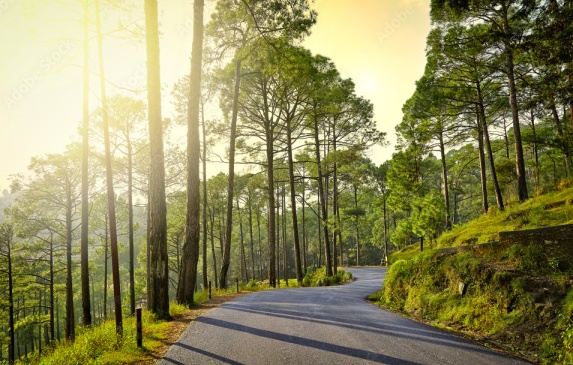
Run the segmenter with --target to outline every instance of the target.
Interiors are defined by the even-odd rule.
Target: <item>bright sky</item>
[[[9,187],[9,175],[26,172],[31,158],[38,155],[63,152],[68,143],[79,140],[78,128],[82,115],[82,61],[81,34],[81,6],[75,5],[64,8],[55,1],[0,0],[0,48],[4,50],[0,60],[0,191]],[[332,59],[343,76],[353,78],[358,93],[372,102],[379,129],[387,133],[390,146],[373,150],[370,157],[379,164],[391,157],[395,140],[394,126],[401,121],[403,104],[414,91],[415,81],[422,76],[425,64],[425,40],[430,29],[429,0],[315,0],[314,7],[318,13],[318,21],[304,45],[312,51]],[[174,0],[160,0],[161,59],[163,92],[163,117],[170,117],[172,113],[170,94],[173,83],[189,71],[189,63],[192,32],[192,5],[190,1]],[[143,90],[145,86],[145,50],[143,42],[135,43],[115,39],[104,41],[105,64],[108,81],[108,95],[126,93],[125,89]],[[91,49],[92,91],[90,110],[99,106],[95,40]],[[118,21],[115,13],[103,13],[105,21],[115,25]],[[214,9],[214,1],[206,0],[206,14]],[[142,10],[138,9],[132,17],[142,19]],[[146,93],[140,92],[136,97],[144,98]],[[73,4],[81,1],[69,0]]]

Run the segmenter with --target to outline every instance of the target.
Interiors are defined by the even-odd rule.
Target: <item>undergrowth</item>
[[[339,269],[337,273],[332,276],[326,276],[326,267],[321,267],[313,271],[309,270],[303,279],[303,286],[309,286],[313,287],[324,286],[329,286],[353,280],[352,274],[343,270]]]
[[[479,256],[470,252],[455,253],[436,250],[428,250],[413,256],[410,260],[399,259],[390,268],[381,291],[369,298],[387,308],[404,312],[443,327],[475,333],[498,344],[507,343],[517,353],[546,364],[573,364],[573,290],[563,299],[570,284],[564,285],[571,277],[571,271],[563,272],[543,254],[541,246],[533,245],[526,247],[515,245],[495,257]]]
[[[116,334],[115,320],[108,320],[100,325],[88,328],[78,327],[75,342],[68,342],[61,340],[44,349],[41,353],[36,352],[28,354],[28,357],[17,360],[15,364],[67,365],[100,364],[131,364],[147,359],[149,354],[163,345],[163,341],[168,337],[171,327],[169,322],[157,320],[151,312],[143,310],[142,314],[143,348],[138,348],[136,344],[136,322],[134,317],[130,316],[123,319],[123,335]],[[184,306],[173,303],[170,306],[170,315],[176,315],[186,310]]]
[[[108,320],[100,325],[87,328],[78,327],[75,342],[67,342],[63,340],[57,341],[50,346],[43,349],[41,353],[36,352],[30,353],[26,357],[16,360],[15,365],[70,365],[131,364],[151,359],[151,354],[164,345],[173,327],[170,321],[157,320],[150,311],[142,310],[143,345],[141,349],[136,346],[136,327],[135,318],[131,316],[123,316],[123,335],[116,335],[115,320]],[[330,277],[326,277],[324,268],[320,268],[304,277],[304,286],[313,286],[332,285],[351,280],[353,275],[340,269],[336,275]],[[267,281],[250,280],[246,283],[239,282],[239,292],[252,292],[271,289]],[[170,306],[170,315],[173,317],[184,314],[190,309],[186,306],[172,302]],[[224,289],[212,289],[211,296],[215,297],[237,292],[236,282]],[[209,290],[200,290],[194,294],[194,302],[198,305],[209,301]],[[298,287],[297,279],[277,280],[278,288]]]

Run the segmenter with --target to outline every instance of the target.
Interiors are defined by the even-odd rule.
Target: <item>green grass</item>
[[[60,364],[74,365],[91,364],[130,364],[149,359],[149,354],[164,344],[161,342],[168,337],[171,327],[169,322],[156,320],[154,316],[148,311],[143,311],[142,316],[143,340],[143,348],[138,348],[136,344],[136,326],[134,317],[123,317],[123,336],[116,335],[115,320],[109,320],[98,326],[90,328],[78,328],[75,341],[70,343],[63,340],[48,348],[43,350],[41,354],[35,353],[29,354],[27,358],[18,359],[15,364],[39,364],[43,365]],[[182,306],[171,304],[171,314],[174,315],[181,312]]]
[[[117,336],[115,329],[115,321],[109,320],[100,325],[89,328],[78,327],[75,342],[59,341],[51,346],[43,349],[41,355],[37,352],[31,353],[25,358],[17,360],[14,364],[41,365],[73,365],[130,364],[153,359],[152,354],[165,344],[173,328],[173,322],[157,320],[152,313],[145,310],[142,312],[143,348],[136,347],[136,325],[134,317],[128,316],[123,318],[123,336]],[[310,277],[312,286],[325,285],[330,285],[351,280],[352,274],[340,270],[334,277],[325,277],[324,268],[316,270]],[[251,292],[275,289],[268,286],[268,281],[259,282],[251,279],[248,283],[239,283],[239,292]],[[185,313],[190,310],[187,306],[171,302],[170,307],[170,316],[177,316]],[[209,295],[208,290],[202,290],[195,293],[194,300],[196,304],[202,304],[209,301]],[[212,289],[212,297],[221,296],[236,292],[236,283],[225,289]],[[277,288],[299,287],[296,279],[288,279],[288,285],[285,279],[279,281]]]
[[[528,200],[522,204],[510,201],[504,211],[499,211],[496,207],[491,208],[489,212],[465,224],[458,226],[442,235],[438,240],[438,247],[453,247],[470,244],[478,244],[499,240],[498,232],[538,228],[573,223],[573,186],[561,190],[548,193]]]

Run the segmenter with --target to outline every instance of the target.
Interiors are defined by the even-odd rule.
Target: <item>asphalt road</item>
[[[448,333],[383,310],[365,301],[365,297],[379,289],[385,275],[385,269],[362,268],[350,270],[358,280],[352,283],[339,286],[314,288],[301,288],[259,292],[247,295],[222,305],[197,318],[158,364],[255,364],[268,365],[291,364],[326,364],[330,365],[349,364],[393,364],[400,365],[433,364],[439,365],[450,364],[476,365],[483,364],[527,364],[527,362],[501,354]]]

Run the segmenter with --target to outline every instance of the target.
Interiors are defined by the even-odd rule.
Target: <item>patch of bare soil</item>
[[[198,305],[179,315],[173,317],[171,321],[172,325],[172,329],[167,338],[163,341],[163,345],[149,355],[152,359],[140,362],[138,363],[141,365],[152,365],[162,358],[172,345],[176,342],[192,321],[193,321],[198,317],[205,314],[206,312],[238,297],[249,293],[247,292],[243,292],[241,293],[233,293],[221,296],[214,297],[206,303]]]

